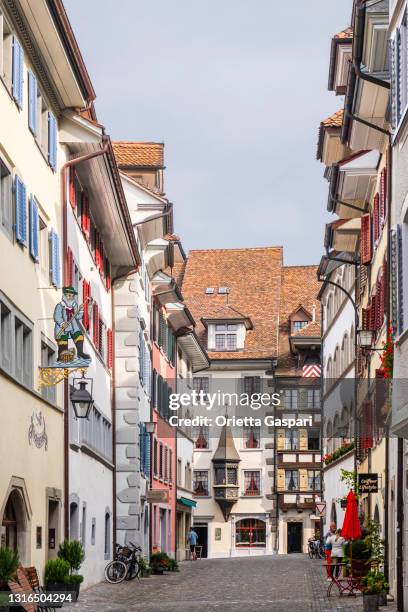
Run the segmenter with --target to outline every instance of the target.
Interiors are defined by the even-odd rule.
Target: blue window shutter
[[[57,124],[56,119],[52,113],[48,111],[48,160],[50,165],[54,171],[56,170],[57,160]]]
[[[17,103],[21,109],[23,105],[23,69],[24,53],[20,43],[14,35],[12,43],[13,47],[12,68],[12,92],[13,96]]]
[[[50,238],[51,244],[51,281],[53,285],[57,288],[59,288],[61,283],[60,256],[60,242],[59,237],[55,231],[51,230]]]
[[[34,197],[30,195],[29,203],[30,219],[30,254],[35,261],[39,261],[39,220],[38,207]]]
[[[147,479],[150,479],[150,443],[151,437],[149,433],[146,433],[145,438],[146,459],[145,472]]]
[[[144,386],[144,347],[143,334],[141,330],[139,332],[139,372],[140,380]]]
[[[27,245],[27,231],[26,208],[26,188],[24,184],[17,175],[15,178],[15,209],[16,213],[15,218],[16,220],[15,227],[16,241],[22,244]]]
[[[38,87],[37,80],[34,74],[30,70],[28,73],[29,103],[29,110],[28,114],[29,124],[29,128],[33,134],[37,135],[37,103]]]

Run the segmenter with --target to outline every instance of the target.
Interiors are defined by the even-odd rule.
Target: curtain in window
[[[244,471],[244,495],[248,496],[260,495],[260,471]]]

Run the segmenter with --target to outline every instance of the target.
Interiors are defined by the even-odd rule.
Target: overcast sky
[[[343,101],[326,90],[331,35],[349,26],[352,0],[298,0],[294,1],[262,0],[108,0],[65,0],[65,4],[97,94],[96,108],[99,119],[113,139],[163,141],[165,145],[165,187],[168,198],[175,204],[175,231],[181,236],[185,250],[196,248],[221,248],[283,245],[287,265],[318,263],[322,253],[323,227],[326,220],[327,183],[323,177],[323,167],[315,158],[319,121],[339,109]]]

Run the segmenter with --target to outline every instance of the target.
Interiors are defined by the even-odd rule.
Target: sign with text
[[[146,494],[146,499],[147,503],[168,503],[169,501],[169,494],[168,490],[162,489],[156,489],[152,490],[148,490]]]
[[[358,485],[360,493],[378,493],[378,474],[372,473],[367,473],[365,474],[358,474]]]

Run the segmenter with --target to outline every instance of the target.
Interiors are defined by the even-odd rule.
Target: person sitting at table
[[[333,565],[332,574],[333,577],[339,577],[341,568],[341,565],[343,561],[344,552],[343,548],[347,541],[341,536],[341,529],[337,529],[334,535],[330,536],[328,539],[332,546],[331,555],[331,560]]]

